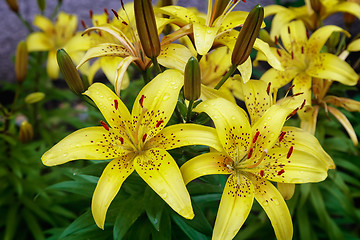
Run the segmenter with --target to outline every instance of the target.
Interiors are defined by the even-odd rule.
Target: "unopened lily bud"
[[[188,60],[188,61],[185,68],[184,79],[184,95],[186,100],[192,101],[196,100],[200,97],[201,91],[201,76],[200,67],[198,62],[196,58],[192,57]]]
[[[134,0],[134,6],[136,25],[141,44],[145,53],[147,57],[152,58],[157,57],[160,53],[160,43],[156,24],[155,17],[152,5],[151,0]]]
[[[258,4],[250,11],[248,16],[245,21],[241,30],[240,31],[232,54],[231,61],[233,65],[240,65],[246,61],[250,54],[257,36],[258,34],[264,18],[264,10],[262,6]]]
[[[158,1],[158,4],[156,4],[160,7],[163,7],[173,5],[173,0],[162,0]]]
[[[347,28],[350,28],[356,19],[356,16],[350,13],[345,12],[344,15],[344,21],[346,25]]]
[[[18,3],[18,1],[16,0],[6,0],[7,3],[10,8],[13,12],[18,13],[19,8]]]
[[[322,4],[320,0],[310,0],[311,7],[314,11],[315,13],[319,14],[321,10],[322,6]]]
[[[34,133],[32,125],[28,122],[27,121],[23,121],[20,126],[19,139],[22,143],[24,143],[28,142],[33,139]]]
[[[39,8],[42,12],[45,11],[46,5],[46,0],[37,0],[37,3]]]
[[[64,49],[59,49],[57,52],[57,59],[59,67],[60,70],[68,86],[75,94],[80,95],[86,90],[83,82],[72,60],[69,55],[68,55]]]
[[[225,9],[229,2],[229,0],[218,0],[217,2],[216,0],[213,8],[211,17],[212,21],[212,22],[221,15],[222,15]]]
[[[28,64],[28,54],[27,45],[25,41],[20,41],[17,47],[15,61],[15,67],[16,81],[20,83],[24,81],[26,77]]]
[[[27,104],[33,104],[39,102],[44,99],[45,95],[44,93],[40,92],[36,92],[32,93],[27,96],[26,95],[25,102]]]

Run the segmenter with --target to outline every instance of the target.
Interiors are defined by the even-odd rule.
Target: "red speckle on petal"
[[[287,154],[287,159],[289,159],[292,154],[293,150],[293,146],[291,146]]]
[[[255,143],[260,133],[261,132],[257,131],[253,139],[252,143]]]
[[[249,153],[248,151],[247,159],[251,158],[253,152],[253,148],[250,148]]]
[[[146,96],[142,95],[139,101],[141,107],[143,108],[143,102],[145,97]]]
[[[292,50],[291,55],[292,59],[294,59],[294,52]]]
[[[158,121],[156,125],[156,127],[159,127],[164,121],[162,119]]]
[[[276,174],[279,176],[285,172],[285,171],[286,170],[282,169]]]
[[[283,133],[282,131],[279,137],[279,141],[280,143],[283,139],[286,133],[284,130]]]
[[[101,120],[100,122],[103,127],[108,131],[109,131],[109,127],[105,122]]]
[[[142,138],[142,140],[144,143],[147,137],[147,134],[145,133]]]
[[[118,108],[118,100],[114,99],[114,106],[117,111]]]
[[[261,170],[260,172],[260,176],[263,177],[264,175],[264,170]]]

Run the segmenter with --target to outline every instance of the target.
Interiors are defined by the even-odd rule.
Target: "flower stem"
[[[157,73],[162,73],[162,71],[156,57],[151,58],[152,61],[155,69],[156,69]]]
[[[194,100],[192,100],[189,102],[188,109],[186,118],[186,122],[190,122],[191,118],[191,114],[194,102]]]
[[[20,13],[16,13],[16,14],[21,21],[28,30],[29,32],[33,32],[34,31],[32,27],[28,21],[24,19],[22,15]]]
[[[218,90],[226,81],[235,71],[237,68],[237,66],[236,65],[232,65],[228,72],[224,75],[220,82],[215,86],[216,87],[214,88]]]

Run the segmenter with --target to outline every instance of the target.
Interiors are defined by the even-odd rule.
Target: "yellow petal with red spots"
[[[187,219],[192,219],[194,215],[189,194],[187,190],[180,171],[174,159],[165,150],[154,148],[143,152],[136,157],[134,161],[134,167],[136,171],[145,182],[177,213]]]
[[[160,54],[157,58],[158,62],[163,66],[167,68],[180,70],[180,71],[184,72],[186,63],[192,55],[191,51],[186,47],[184,45],[178,44],[169,44],[167,45],[162,47],[161,50]]]
[[[307,41],[306,29],[304,23],[301,21],[294,21],[285,26],[281,29],[281,40],[285,48],[289,53],[295,50],[293,45],[304,46]]]
[[[255,198],[262,207],[266,213],[270,220],[275,232],[276,238],[279,240],[285,240],[292,239],[293,233],[293,226],[291,216],[289,212],[288,208],[282,196],[273,184],[264,179],[257,177],[253,175],[250,175],[251,181],[254,185],[255,193]]]
[[[111,129],[107,130],[102,127],[89,127],[74,132],[63,139],[49,150],[43,154],[42,158],[41,158],[44,165],[51,166],[62,164],[74,160],[80,159],[99,160],[116,158],[128,152],[123,146],[124,146],[118,136],[118,132]]]
[[[168,150],[184,146],[193,145],[201,145],[208,146],[217,150],[220,151],[222,150],[222,146],[218,139],[216,130],[213,128],[196,124],[175,124],[165,128],[155,136],[148,141],[145,145],[145,149],[158,148]]]
[[[277,89],[278,89],[283,86],[290,82],[298,73],[295,69],[287,69],[284,71],[279,71],[273,68],[271,68],[263,74],[260,80],[264,81],[267,83],[271,82],[271,87]]]
[[[115,159],[110,162],[106,167],[100,177],[94,192],[93,195],[91,208],[92,212],[95,222],[99,228],[104,229],[104,225],[107,211],[112,201],[120,189],[123,183],[126,179],[134,170],[132,161],[134,157],[135,153],[131,153]]]
[[[241,175],[235,176],[233,173],[228,179],[221,199],[220,204],[215,223],[212,239],[233,239],[245,221],[249,214],[253,204],[254,196],[254,187],[250,180],[245,177]]]
[[[350,36],[348,32],[337,26],[333,25],[329,25],[320,28],[313,33],[310,37],[306,45],[306,47],[307,51],[315,54],[320,53],[320,51],[323,46],[326,42],[333,32],[342,32],[349,36]]]
[[[231,174],[232,172],[227,165],[231,165],[232,161],[231,159],[226,157],[225,153],[212,152],[210,153],[206,153],[195,157],[184,163],[180,168],[185,184],[187,184],[193,180],[202,176],[213,174]]]

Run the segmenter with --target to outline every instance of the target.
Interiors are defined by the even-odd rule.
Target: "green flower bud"
[[[157,5],[160,7],[168,6],[173,5],[173,0],[159,0]]]
[[[45,11],[46,5],[46,0],[37,0],[37,2],[38,6],[41,11],[41,12]]]
[[[160,53],[160,43],[156,24],[155,17],[152,5],[151,0],[134,0],[134,6],[136,25],[138,33],[141,43],[143,50],[147,57],[152,58],[157,57]]]
[[[320,13],[322,6],[322,4],[320,0],[310,0],[310,3],[311,7],[314,11],[314,12],[318,14],[319,13]]]
[[[188,59],[188,61],[185,68],[184,79],[184,95],[187,100],[192,101],[196,100],[200,97],[201,91],[201,76],[200,67],[198,62],[196,58],[192,57]]]
[[[19,137],[20,142],[24,143],[28,142],[33,139],[34,135],[34,133],[33,128],[31,124],[25,120],[25,121],[22,122],[20,126]]]
[[[57,60],[59,67],[60,70],[68,86],[75,94],[80,95],[86,90],[83,82],[72,60],[69,55],[68,55],[64,49],[59,49],[57,52]]]
[[[233,65],[240,65],[246,61],[250,54],[257,36],[258,34],[264,18],[264,10],[262,6],[258,4],[250,11],[248,16],[245,21],[242,28],[239,33],[234,49],[231,60]]]
[[[16,78],[17,82],[21,83],[25,80],[27,72],[28,64],[28,54],[27,45],[25,41],[21,41],[18,45],[16,50],[15,65],[15,70]]]
[[[215,1],[214,6],[212,10],[211,18],[211,22],[213,22],[221,15],[222,15],[225,9],[229,2],[229,0],[217,0],[219,1]]]
[[[18,3],[18,1],[16,0],[6,0],[7,3],[9,7],[13,12],[18,13],[19,8]]]
[[[35,92],[33,93],[32,93],[26,96],[25,101],[26,104],[32,104],[40,101],[44,99],[45,95],[44,93],[40,92]]]

